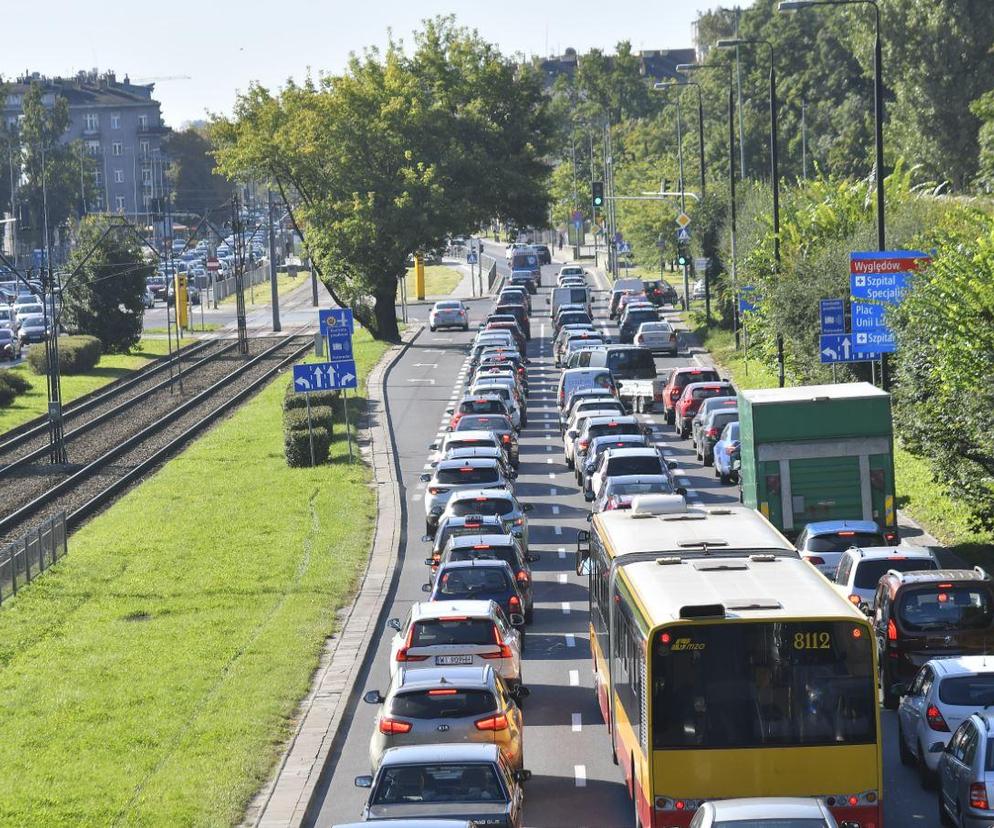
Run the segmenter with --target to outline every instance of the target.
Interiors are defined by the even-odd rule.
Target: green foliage
[[[94,336],[79,335],[75,336],[60,336],[58,341],[59,349],[59,372],[66,375],[81,374],[87,372],[96,366],[100,359],[102,348],[101,341]],[[33,372],[40,375],[47,373],[47,360],[46,349],[42,347],[34,347],[28,352],[27,361]]]
[[[340,397],[340,391],[319,391],[309,392],[309,396],[311,407],[320,406],[334,407],[337,403]],[[292,385],[289,385],[283,401],[283,406],[284,410],[294,409],[298,408],[302,409],[306,407],[307,401],[307,396],[295,392]]]
[[[5,408],[10,406],[16,398],[18,394],[16,390],[1,379],[0,380],[0,408]]]
[[[332,432],[336,411],[331,405],[317,405],[311,404],[310,411],[310,419],[313,426],[324,428]],[[288,430],[306,430],[308,426],[308,413],[306,408],[285,408],[284,415],[284,427]]]
[[[211,143],[201,129],[191,127],[182,131],[173,131],[166,138],[164,150],[170,161],[169,175],[174,195],[174,211],[178,213],[186,212],[201,215],[220,204],[230,200],[234,186],[227,178],[214,172],[214,162]]]
[[[69,270],[76,274],[63,285],[61,321],[68,330],[97,337],[103,345],[104,353],[125,353],[136,345],[141,337],[144,309],[145,278],[153,273],[152,267],[144,262],[140,246],[136,238],[122,229],[112,229],[112,222],[106,216],[89,216],[81,223],[78,243],[70,257]]]
[[[311,457],[310,446],[313,438],[315,465],[321,465],[327,461],[331,443],[331,435],[327,428],[315,427],[310,433],[306,428],[286,431],[284,435],[284,452],[287,464],[294,468],[311,467]]]
[[[0,382],[5,384],[14,390],[17,394],[21,394],[25,393],[31,389],[32,385],[28,379],[21,373],[8,369],[0,369]]]

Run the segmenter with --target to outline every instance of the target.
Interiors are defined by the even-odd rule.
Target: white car
[[[933,570],[938,568],[934,556],[926,548],[911,546],[885,546],[881,547],[852,547],[842,553],[835,573],[833,586],[850,602],[866,611],[871,609],[880,578],[890,570],[905,571]]]
[[[28,303],[15,304],[12,308],[17,327],[19,327],[27,316],[38,315],[44,315],[44,307],[39,303],[34,302]]]
[[[583,281],[585,273],[583,267],[578,265],[566,265],[561,267],[557,275],[557,281],[561,280],[565,277],[578,277]]]
[[[468,310],[461,300],[443,300],[435,303],[429,312],[429,327],[432,332],[443,327],[454,328],[460,328],[464,331],[469,331],[469,323]]]
[[[511,479],[505,476],[503,464],[488,458],[463,459],[439,460],[432,473],[423,473],[420,478],[426,485],[424,500],[427,534],[433,535],[437,526],[439,516],[443,513],[448,500],[455,491],[470,489],[479,489],[500,488],[514,491]]]
[[[509,409],[512,423],[515,429],[519,430],[527,426],[527,418],[522,406],[515,393],[516,384],[513,378],[504,379],[499,376],[491,380],[482,381],[473,385],[468,392],[469,397],[496,395],[500,397]]]
[[[582,403],[575,408],[572,415],[563,432],[564,456],[567,467],[571,469],[574,467],[575,453],[575,441],[583,429],[586,420],[594,417],[615,418],[627,415],[621,401],[595,399]]]
[[[922,666],[902,697],[898,709],[898,746],[902,764],[917,766],[923,786],[931,788],[942,751],[960,724],[974,712],[982,711],[994,703],[994,659],[981,655],[937,658],[928,661]]]
[[[457,600],[414,603],[407,618],[403,623],[397,618],[389,619],[388,626],[396,632],[391,641],[390,658],[391,678],[395,676],[399,667],[492,666],[512,689],[521,685],[521,659],[522,637],[495,602],[488,600]]]
[[[492,431],[476,430],[466,430],[468,431],[449,432],[440,440],[429,445],[429,449],[432,453],[429,457],[429,463],[436,466],[451,448],[458,447],[474,447],[491,446],[503,449],[500,439]]]
[[[734,828],[738,825],[745,826],[780,826],[787,828],[798,826],[805,828],[838,828],[838,824],[824,802],[817,798],[762,797],[721,800],[703,803],[689,823],[690,828]],[[679,810],[676,801],[664,800],[666,806],[660,809],[661,797],[656,800],[657,809],[675,813]]]
[[[515,252],[525,252],[531,249],[530,244],[516,242],[508,245],[505,251],[505,257],[508,262],[510,262]]]

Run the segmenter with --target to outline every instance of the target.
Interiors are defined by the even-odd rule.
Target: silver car
[[[425,473],[420,476],[421,481],[427,483],[424,498],[426,521],[426,533],[433,534],[437,526],[439,516],[445,511],[446,504],[454,492],[462,490],[471,490],[476,491],[494,488],[512,491],[512,481],[503,472],[503,464],[488,458],[462,458],[460,459],[439,461],[432,473]]]
[[[633,344],[647,348],[654,354],[667,354],[673,356],[678,355],[678,338],[677,333],[670,323],[663,321],[649,322],[642,323],[634,337]]]
[[[511,528],[511,532],[522,541],[524,549],[528,550],[529,536],[527,514],[533,510],[533,504],[519,502],[511,490],[492,489],[477,489],[461,490],[452,494],[444,511],[439,518],[439,523],[447,518],[478,514],[500,516]]]
[[[690,828],[720,828],[736,826],[781,826],[785,828],[796,826],[807,828],[838,828],[838,824],[824,802],[816,798],[758,797],[753,798],[730,799],[703,803],[690,822]],[[662,811],[676,811],[675,802],[672,808],[663,806]],[[671,804],[673,800],[664,800],[665,805]]]
[[[492,667],[487,665],[482,667],[436,667],[412,670],[403,668],[398,671],[385,696],[375,689],[364,694],[364,702],[380,706],[369,746],[370,765],[374,772],[379,767],[384,753],[388,748],[418,744],[435,744],[439,742],[497,744],[511,768],[523,768],[523,721],[518,701],[528,695],[528,689],[520,686],[512,692]]]
[[[938,814],[940,824],[962,828],[992,828],[994,821],[991,806],[994,800],[994,714],[985,711],[973,714],[956,729],[940,756],[938,766]]]
[[[443,327],[454,327],[467,331],[469,327],[468,311],[462,301],[456,300],[443,300],[435,303],[429,312],[429,327],[432,332]]]
[[[47,338],[49,330],[45,318],[42,314],[29,314],[19,318],[18,336],[21,343],[42,342]]]
[[[472,447],[493,446],[499,448],[503,448],[499,439],[492,431],[476,430],[468,431],[450,432],[445,435],[441,441],[434,442],[428,446],[432,453],[429,457],[429,463],[434,466],[443,459],[450,449],[460,447]]]

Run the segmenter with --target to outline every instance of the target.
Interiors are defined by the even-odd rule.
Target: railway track
[[[149,416],[146,406],[129,406],[120,414],[135,426],[128,434],[114,429],[115,418],[102,419],[99,427],[87,428],[75,440],[75,462],[66,467],[50,466],[46,460],[19,462],[5,483],[5,514],[0,520],[0,538],[8,540],[18,537],[32,525],[59,511],[67,512],[70,530],[101,508],[132,483],[146,475],[177,450],[313,347],[312,336],[290,336],[274,340],[250,340],[254,352],[244,357],[228,350],[229,343],[222,341],[220,359],[205,360],[206,371],[189,373],[185,382],[186,394],[172,398],[172,405]]]

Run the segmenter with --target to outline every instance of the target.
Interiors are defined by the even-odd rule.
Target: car
[[[490,488],[497,488],[513,490],[511,479],[504,475],[502,463],[489,458],[459,458],[461,459],[439,461],[432,472],[423,473],[420,478],[426,485],[424,499],[426,526],[426,533],[432,535],[436,531],[439,516],[444,512],[446,504],[454,491],[470,489],[475,490]]]
[[[515,272],[524,273],[529,273],[532,280],[531,284],[536,288],[541,286],[541,265],[540,260],[535,251],[529,245],[526,249],[514,251],[512,255],[509,263],[513,279]]]
[[[508,284],[502,288],[495,301],[495,305],[510,304],[519,304],[525,307],[530,316],[532,312],[532,303],[531,294],[526,287]]]
[[[487,600],[495,601],[504,611],[514,626],[522,626],[526,623],[525,608],[525,598],[510,566],[503,560],[493,559],[469,559],[447,562],[443,558],[432,582],[423,585],[422,589],[429,594],[430,601]]]
[[[480,396],[495,395],[500,397],[509,409],[512,423],[519,429],[527,427],[527,410],[523,400],[523,390],[519,398],[519,384],[517,378],[513,376],[506,377],[489,375],[484,372],[471,386],[468,393],[471,396]]]
[[[654,280],[645,282],[644,292],[650,302],[657,306],[665,304],[676,306],[680,303],[679,296],[675,287],[664,280]]]
[[[630,509],[635,498],[647,495],[675,495],[682,498],[684,496],[677,494],[671,475],[619,475],[605,478],[594,494],[592,512],[597,513],[605,511]]]
[[[430,331],[435,331],[442,327],[451,328],[461,328],[464,332],[469,330],[469,317],[467,308],[461,300],[445,300],[435,302],[429,313],[428,319]]]
[[[468,534],[511,534],[520,539],[520,528],[515,526],[512,520],[505,519],[501,514],[487,515],[471,513],[463,515],[450,514],[441,518],[434,538],[426,534],[422,538],[422,542],[433,543],[431,554],[436,567],[450,538]]]
[[[480,489],[456,492],[450,499],[445,510],[439,520],[440,524],[452,516],[479,515],[493,515],[501,517],[510,527],[512,533],[522,541],[524,549],[529,549],[529,529],[527,515],[535,507],[530,503],[520,503],[512,491],[497,489]]]
[[[510,416],[513,425],[518,429],[520,428],[520,414],[517,418],[512,412],[506,400],[498,394],[469,394],[458,402],[454,408],[446,409],[446,413],[451,414],[449,429],[453,430],[464,415],[471,414],[500,414]]]
[[[554,318],[554,332],[557,336],[564,326],[571,325],[587,325],[593,328],[593,321],[591,315],[585,310],[566,307]]]
[[[838,824],[824,801],[820,798],[767,797],[730,799],[704,802],[689,822],[690,828],[767,828],[838,828]]]
[[[994,664],[988,656],[966,656],[957,658],[938,658],[927,661],[901,695],[897,713],[898,722],[897,735],[899,755],[903,764],[916,767],[922,785],[926,788],[934,787],[940,757],[955,730],[973,713],[994,705]]]
[[[675,463],[671,464],[665,460],[657,448],[650,446],[641,447],[615,446],[608,446],[600,455],[592,473],[584,478],[584,496],[587,501],[594,501],[594,492],[599,490],[605,480],[616,476],[639,475],[655,475],[670,476],[670,469],[675,467]],[[686,492],[674,489],[681,494]]]
[[[722,485],[737,482],[741,463],[740,423],[736,421],[726,424],[713,450],[715,476],[719,478]]]
[[[503,446],[500,440],[494,433],[489,431],[480,430],[478,431],[468,431],[450,432],[444,435],[442,439],[429,445],[429,449],[432,453],[429,457],[429,465],[436,466],[452,448],[471,447],[494,446],[503,450]]]
[[[592,386],[575,390],[570,395],[569,401],[560,408],[560,431],[563,432],[572,414],[581,403],[596,400],[603,402],[619,401],[610,387]]]
[[[531,246],[525,243],[515,242],[507,246],[505,250],[505,258],[509,263],[511,260],[513,255],[518,252],[527,252]]]
[[[598,334],[587,331],[571,332],[571,335],[565,338],[561,347],[555,355],[555,366],[560,367],[574,353],[582,349],[601,348],[607,344],[603,338]]]
[[[16,324],[19,328],[27,316],[43,316],[45,312],[44,308],[40,301],[35,300],[21,303],[15,303],[12,307]]]
[[[547,300],[550,306],[550,316],[555,318],[560,307],[567,306],[576,306],[580,309],[592,314],[591,290],[586,286],[581,277],[577,277],[580,284],[563,284],[553,289],[551,295]]]
[[[11,308],[0,306],[0,327],[10,329],[16,331],[16,318]]]
[[[156,299],[155,295],[147,286],[143,293],[143,306],[147,309],[154,308]]]
[[[18,337],[21,344],[45,341],[49,333],[49,329],[44,314],[27,314],[19,317]]]
[[[570,336],[579,333],[585,333],[591,336],[601,336],[602,334],[590,322],[580,322],[563,326],[555,334],[552,347],[554,356],[560,349],[564,341]]]
[[[653,305],[637,305],[626,308],[619,321],[619,336],[618,341],[625,344],[633,343],[635,334],[643,323],[660,321],[658,311]]]
[[[22,348],[21,342],[10,328],[2,327],[0,330],[0,358],[12,361],[21,358]]]
[[[557,276],[557,281],[565,277],[578,277],[583,279],[585,275],[585,272],[582,266],[574,264],[566,264],[559,269]]]
[[[437,560],[434,556],[426,560],[433,577],[439,566],[451,562],[471,560],[502,560],[510,567],[523,600],[525,623],[531,623],[534,610],[531,563],[537,562],[540,558],[539,553],[531,553],[524,549],[520,539],[510,532],[502,534],[489,534],[463,535],[452,537]]]
[[[713,397],[703,401],[691,423],[691,443],[698,449],[697,454],[697,459],[701,459],[701,454],[699,448],[700,436],[704,420],[709,413],[717,409],[736,409],[738,402],[736,397]]]
[[[533,244],[532,247],[538,257],[539,263],[544,265],[545,264],[552,264],[552,256],[550,248],[544,244]]]
[[[802,557],[831,579],[834,575],[843,551],[851,546],[872,547],[887,545],[888,539],[878,525],[872,521],[834,520],[808,523],[797,536],[795,545]]]
[[[490,445],[482,446],[450,448],[444,455],[443,460],[473,459],[490,459],[496,462],[507,479],[512,480],[516,478],[517,474],[510,466],[506,455],[503,449]]]
[[[609,316],[612,320],[618,317],[619,311],[619,304],[622,297],[629,294],[639,294],[644,293],[644,282],[640,279],[630,278],[616,280],[612,286],[609,302]]]
[[[663,400],[664,416],[667,424],[673,425],[675,417],[675,404],[680,397],[686,385],[699,382],[720,382],[721,378],[716,369],[687,366],[674,369],[669,376],[663,392]]]
[[[585,401],[575,408],[563,432],[564,454],[565,463],[570,470],[574,467],[575,443],[587,420],[593,417],[605,417],[615,419],[626,416],[623,404],[619,401],[611,399],[610,403],[594,398],[593,400]]]
[[[390,660],[392,675],[401,667],[493,666],[511,688],[522,685],[521,670],[523,635],[517,628],[524,622],[523,615],[509,620],[499,605],[491,600],[441,600],[414,603],[404,624],[396,618],[389,619],[388,626],[396,632],[391,641]]]
[[[732,422],[738,422],[739,416],[737,407],[715,407],[710,410],[702,422],[698,438],[697,453],[704,466],[712,465],[714,458],[714,447],[718,440],[725,425]],[[737,402],[737,398],[730,398],[733,402]]]
[[[940,825],[964,828],[990,828],[994,823],[991,813],[994,802],[989,794],[994,783],[994,715],[984,710],[973,714],[957,728],[940,756],[937,770],[938,782],[938,817]]]
[[[401,746],[438,743],[440,733],[444,733],[446,742],[496,744],[512,769],[523,768],[523,719],[519,702],[528,695],[528,688],[520,686],[512,693],[491,665],[479,667],[448,667],[399,670],[384,696],[377,690],[366,691],[363,701],[379,707],[369,748],[370,766],[375,773],[388,749]]]
[[[609,391],[611,395],[617,397],[617,389],[611,372],[604,368],[581,368],[579,369],[568,369],[561,372],[559,379],[556,398],[561,414],[566,411],[574,394],[583,389],[596,388],[605,389]]]
[[[674,429],[681,438],[685,438],[689,436],[693,419],[704,400],[714,397],[736,397],[737,391],[730,382],[697,382],[685,386],[681,395],[674,407],[675,414]]]
[[[442,814],[497,828],[523,828],[523,785],[531,776],[526,769],[514,770],[503,757],[497,744],[442,743],[442,744],[398,747],[387,750],[375,775],[363,775],[355,778],[355,786],[371,789],[361,816],[369,823],[398,817],[437,816]]]
[[[526,400],[528,392],[528,386],[522,382],[522,378],[511,364],[505,363],[500,364],[492,364],[477,370],[471,380],[473,387],[484,385],[502,384],[507,386],[511,389],[519,404],[523,409],[521,416],[525,417]]]
[[[650,321],[641,323],[633,338],[633,344],[647,348],[654,354],[664,354],[677,357],[679,348],[677,333],[670,323],[665,321]]]
[[[856,606],[868,613],[872,610],[872,603],[880,578],[889,571],[905,572],[937,569],[938,565],[934,555],[926,548],[911,546],[883,546],[879,547],[851,547],[843,552],[832,578],[834,587],[844,597]]]
[[[511,315],[495,315],[501,318],[487,322],[483,331],[506,331],[511,333],[517,350],[523,355],[527,352],[527,341],[523,332],[520,328],[516,320]]]
[[[535,283],[534,275],[532,272],[520,271],[515,271],[508,277],[507,284],[518,287],[524,288],[528,293],[533,295],[537,293],[537,287]]]
[[[873,600],[874,614],[872,619],[877,646],[884,706],[888,709],[897,709],[900,690],[916,675],[921,665],[931,658],[981,654],[987,653],[994,629],[994,582],[981,567],[970,570],[943,569],[905,572],[889,571],[881,577]]]
[[[475,339],[470,351],[470,362],[471,366],[477,364],[484,350],[493,346],[508,348],[514,347],[514,336],[508,331],[481,331]]]
[[[704,300],[707,295],[707,286],[704,279],[699,279],[693,284],[691,292],[691,300]]]
[[[573,455],[578,485],[582,480],[582,464],[595,439],[602,437],[614,437],[624,434],[646,436],[646,426],[633,415],[594,417],[585,420],[583,426],[574,440]]]
[[[516,471],[519,464],[519,449],[517,435],[510,418],[506,415],[494,414],[468,414],[463,416],[451,433],[456,434],[462,431],[488,431],[495,434],[506,452],[511,465]]]
[[[525,308],[521,304],[503,303],[495,306],[494,312],[500,314],[508,314],[513,316],[517,322],[521,331],[527,340],[531,340],[531,332],[529,316]]]

